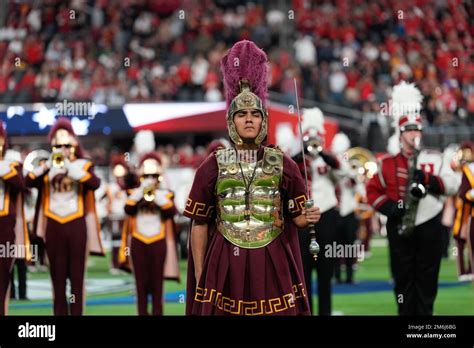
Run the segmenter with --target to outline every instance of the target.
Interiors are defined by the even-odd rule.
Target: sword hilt
[[[308,226],[310,238],[309,249],[310,253],[316,261],[319,251],[320,251],[320,247],[316,240],[316,236],[315,225],[311,222]],[[309,199],[305,201],[305,207],[306,209],[311,208],[314,206],[314,200],[310,199]]]

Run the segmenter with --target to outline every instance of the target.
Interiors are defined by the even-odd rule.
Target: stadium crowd
[[[474,65],[473,42],[474,24],[469,20],[474,14],[469,2],[459,0],[431,2],[424,0],[392,1],[344,0],[319,2],[317,7],[309,1],[294,0],[286,4],[287,10],[279,7],[280,2],[256,1],[127,0],[71,1],[47,0],[30,2],[8,1],[7,10],[0,17],[0,103],[13,103],[65,100],[90,100],[111,105],[119,105],[126,102],[144,102],[166,100],[195,101],[218,101],[223,99],[219,61],[226,50],[236,41],[246,38],[253,40],[268,53],[270,61],[270,90],[281,93],[281,101],[290,102],[294,99],[293,78],[297,78],[300,84],[300,94],[306,99],[346,106],[368,112],[379,109],[380,103],[388,101],[391,86],[403,79],[416,82],[425,96],[426,120],[431,125],[472,122],[474,111]]]

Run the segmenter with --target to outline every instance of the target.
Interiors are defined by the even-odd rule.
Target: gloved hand
[[[169,204],[170,203],[170,199],[167,197],[166,197],[169,192],[170,191],[164,190],[156,190],[155,193],[155,201],[154,199],[155,204],[159,206],[160,208]]]
[[[68,169],[67,170],[67,175],[72,179],[75,181],[78,181],[87,175],[87,172],[83,169],[84,163],[83,161],[75,161],[71,162],[69,159],[65,158],[64,160],[65,164],[64,168]]]
[[[129,197],[129,199],[134,201],[136,202],[140,201],[143,197],[143,187],[142,189],[141,186],[138,188],[134,189]]]
[[[418,199],[419,199],[423,198],[426,194],[426,188],[423,184],[419,183],[410,187],[410,194],[414,197]]]
[[[339,167],[339,163],[335,156],[334,156],[331,154],[324,151],[320,151],[319,154],[321,157],[326,163],[328,165],[333,168],[338,169]]]
[[[428,176],[430,176],[420,169],[416,169],[414,173],[414,181],[421,184],[426,185],[428,181]]]
[[[129,199],[137,202],[141,200],[143,197],[143,192],[145,188],[145,187],[149,186],[149,181],[150,180],[147,179],[143,180],[138,188],[133,189],[131,194],[129,197]]]
[[[397,202],[390,200],[388,200],[380,206],[378,210],[388,218],[392,219],[395,218],[402,218],[405,213],[405,209],[404,205],[400,204]]]
[[[0,163],[0,177],[2,177],[10,172],[11,170],[10,166],[12,162],[8,160],[1,160]]]

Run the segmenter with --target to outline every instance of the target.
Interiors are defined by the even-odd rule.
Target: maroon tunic
[[[196,285],[192,252],[189,247],[186,315],[310,315],[309,305],[305,284],[296,226],[291,219],[301,215],[301,209],[306,198],[304,181],[295,162],[285,155],[283,162],[283,177],[280,186],[280,191],[283,202],[284,230],[277,238],[265,247],[254,249],[248,249],[237,247],[224,238],[216,229],[216,215],[214,207],[216,206],[215,187],[218,174],[218,167],[215,154],[211,154],[197,170],[184,215],[192,219],[208,223],[209,227],[209,241],[199,285]],[[263,158],[263,147],[259,147],[258,160]],[[291,211],[287,206],[290,200],[294,201]]]

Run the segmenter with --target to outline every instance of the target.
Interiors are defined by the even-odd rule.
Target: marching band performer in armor
[[[434,302],[437,294],[438,278],[442,253],[442,232],[440,224],[444,195],[450,195],[457,191],[459,185],[449,163],[444,163],[442,154],[436,151],[420,150],[419,146],[422,134],[422,123],[420,114],[422,95],[414,85],[403,81],[394,87],[392,97],[392,115],[397,122],[400,142],[400,152],[395,155],[389,155],[381,159],[378,173],[368,182],[367,189],[369,203],[378,211],[387,216],[387,226],[391,268],[395,283],[395,293],[399,315],[432,315]]]
[[[126,202],[125,211],[128,216],[124,223],[119,259],[120,263],[127,265],[131,268],[135,277],[138,315],[148,315],[148,296],[152,295],[152,315],[163,315],[163,282],[165,278],[179,281],[179,271],[175,237],[175,231],[173,217],[177,212],[173,200],[174,196],[173,192],[159,187],[163,174],[162,164],[159,156],[155,151],[143,155],[139,162],[138,174],[140,178],[141,184],[138,188],[132,190]]]
[[[317,200],[321,213],[321,218],[316,227],[318,240],[321,250],[316,262],[308,250],[309,236],[307,231],[299,230],[299,236],[306,283],[310,294],[312,290],[312,271],[316,268],[318,280],[317,284],[318,298],[318,315],[331,315],[332,311],[331,299],[332,293],[331,285],[336,259],[334,255],[326,255],[327,246],[332,248],[337,239],[335,227],[340,217],[337,208],[337,200],[335,186],[341,172],[337,173],[341,166],[340,161],[332,154],[324,148],[324,138],[325,134],[323,114],[319,108],[303,109],[302,129],[305,151],[310,155],[305,158],[309,164],[308,178],[310,185],[312,198]],[[303,167],[301,152],[292,158],[299,164],[300,171]]]
[[[186,314],[194,315],[309,315],[310,311],[298,243],[297,227],[304,227],[319,220],[319,209],[315,207],[304,209],[306,198],[304,182],[296,164],[277,147],[265,145],[269,117],[265,108],[267,85],[267,56],[252,42],[244,40],[234,44],[221,61],[228,108],[226,116],[232,147],[218,150],[207,158],[197,170],[184,215],[192,219],[188,265]]]
[[[30,243],[23,209],[23,201],[24,179],[22,173],[22,166],[19,162],[6,159],[5,156],[8,145],[7,133],[2,121],[0,121],[0,244],[8,253],[0,258],[0,316],[6,315],[8,307],[10,286],[10,278],[14,263],[16,258],[28,261],[31,259]],[[16,250],[15,254],[9,255],[10,250]]]
[[[46,250],[49,261],[53,289],[54,315],[82,315],[84,307],[84,278],[86,267],[86,250],[95,255],[104,255],[100,234],[100,227],[96,213],[94,191],[100,186],[100,180],[94,173],[92,162],[84,158],[82,146],[74,132],[70,121],[63,117],[58,119],[51,129],[48,138],[52,148],[52,153],[49,159],[28,173],[26,180],[26,186],[38,188],[38,197],[34,222],[34,233],[45,240]],[[68,300],[66,293],[66,280],[70,279],[71,289],[71,295]]]
[[[462,176],[462,180],[458,195],[456,202],[456,209],[457,207],[455,222],[453,228],[454,237],[456,241],[459,278],[462,281],[474,280],[474,224],[473,218],[474,214],[474,143],[471,141],[465,141],[460,145],[457,157]],[[467,261],[465,258],[465,251],[467,248]]]

